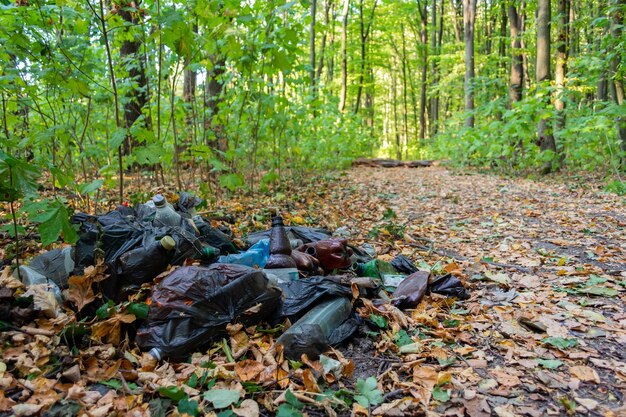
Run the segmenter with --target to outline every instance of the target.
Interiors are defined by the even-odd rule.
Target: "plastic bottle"
[[[208,245],[207,245],[202,248],[200,256],[201,259],[207,261],[212,261],[216,259],[216,258],[220,256],[220,250],[212,246]]]
[[[297,268],[295,261],[291,256],[292,250],[291,245],[284,226],[282,217],[277,216],[272,218],[272,226],[270,234],[270,256],[265,267],[269,269],[276,268]]]
[[[154,226],[180,226],[182,218],[167,202],[166,198],[162,194],[157,194],[152,200],[156,208],[156,213],[153,222]]]
[[[217,261],[219,263],[229,263],[253,267],[264,268],[270,255],[270,239],[261,239],[246,251],[241,253],[220,256]]]
[[[50,280],[45,276],[41,274],[33,269],[27,266],[20,266],[19,269],[14,270],[13,275],[16,278],[20,279],[26,287],[33,285],[43,284],[47,285],[49,290],[53,293],[56,300],[61,305],[63,301],[60,288],[56,284],[54,281]]]
[[[366,263],[358,263],[353,267],[357,275],[362,277],[381,278],[384,274],[394,275],[398,275],[398,273],[394,267],[388,262],[375,259]]]
[[[288,358],[300,358],[301,354],[313,352],[317,348],[327,342],[327,338],[350,316],[352,306],[348,298],[340,297],[319,304],[308,312],[277,339],[277,343],[282,344],[285,348],[285,353]]]
[[[164,236],[160,241],[156,241],[146,247],[140,247],[127,252],[120,256],[117,262],[116,272],[124,277],[126,281],[136,285],[140,285],[147,282],[151,282],[157,275],[165,270],[169,263],[169,253],[175,248],[176,244],[173,238],[169,236]]]

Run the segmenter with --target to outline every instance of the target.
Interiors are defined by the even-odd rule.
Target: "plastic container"
[[[156,210],[155,216],[153,221],[153,225],[158,226],[180,226],[182,219],[180,215],[168,204],[166,198],[160,194],[158,194],[151,199],[154,203]]]
[[[208,245],[207,245],[202,248],[200,256],[200,259],[207,261],[212,261],[216,259],[216,258],[220,256],[221,252],[220,250],[212,246]]]
[[[375,259],[366,263],[358,263],[353,267],[357,275],[361,277],[381,278],[384,274],[394,275],[398,274],[397,270],[388,262]]]
[[[269,253],[270,243],[270,239],[262,239],[249,248],[247,251],[235,254],[220,256],[217,261],[219,263],[229,263],[253,267],[264,268],[270,255]]]
[[[299,273],[297,268],[276,268],[272,269],[263,269],[263,270],[271,281],[277,283],[283,283],[295,281],[299,278]]]
[[[285,353],[288,358],[297,359],[304,353],[314,353],[317,351],[323,351],[322,347],[328,344],[328,339],[337,328],[349,318],[352,306],[349,300],[343,297],[339,297],[319,304],[308,312],[277,339],[277,343],[282,344],[285,348]]]
[[[45,284],[48,288],[48,290],[54,294],[54,297],[59,304],[63,304],[63,299],[61,293],[61,291],[54,281],[50,280],[45,276],[41,274],[33,269],[27,266],[20,266],[18,275],[18,269],[14,269],[13,276],[16,278],[20,279],[23,284],[27,287],[34,285]]]

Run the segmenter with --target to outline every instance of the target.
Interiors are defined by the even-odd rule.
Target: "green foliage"
[[[626,195],[626,183],[623,183],[625,182],[619,180],[615,180],[608,183],[605,188],[605,191],[613,193],[621,196]]]
[[[383,399],[381,391],[377,389],[377,383],[375,377],[369,377],[365,380],[359,378],[357,381],[357,395],[354,396],[354,400],[358,402],[363,407],[367,408],[371,405],[373,406],[382,403]]]
[[[219,409],[225,408],[239,401],[241,395],[239,391],[235,390],[221,389],[212,389],[205,392],[204,395],[205,400],[211,403],[214,408]]]
[[[558,348],[563,350],[569,348],[578,346],[578,340],[574,338],[547,337],[542,340],[543,343],[554,346]]]
[[[280,405],[277,412],[277,417],[302,417],[302,409],[304,408],[304,404],[298,400],[292,392],[288,389],[285,393],[285,398],[286,402]]]

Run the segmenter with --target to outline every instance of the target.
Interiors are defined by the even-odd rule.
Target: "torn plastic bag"
[[[290,240],[300,239],[304,244],[314,242],[321,240],[329,239],[332,234],[328,230],[319,228],[312,228],[300,226],[285,226],[285,229]],[[266,230],[249,234],[246,238],[249,245],[252,245],[262,239],[270,237],[270,230]]]
[[[293,325],[277,339],[277,343],[283,345],[286,358],[294,360],[299,360],[302,354],[306,354],[310,357],[316,358],[328,348],[332,340],[336,342],[344,340],[352,335],[358,326],[356,320],[350,320],[352,306],[348,298],[340,297],[323,302],[312,309]]]
[[[291,319],[296,319],[322,300],[332,297],[342,296],[343,297],[351,297],[351,290],[349,286],[341,284],[337,282],[329,280],[322,276],[316,276],[309,278],[286,283],[278,284],[284,295],[283,304],[280,313],[283,318],[288,317]]]
[[[469,299],[470,295],[467,289],[466,289],[458,278],[451,274],[446,274],[435,279],[430,283],[428,288],[430,292],[453,297],[463,300]]]
[[[151,235],[149,243],[144,241],[144,245],[138,247],[121,255],[116,261],[114,267],[115,271],[115,275],[133,285],[140,286],[144,283],[151,282],[156,276],[165,271],[170,261],[171,253],[175,246],[175,241],[169,236],[165,236],[159,240]]]
[[[408,275],[412,274],[418,271],[418,268],[412,263],[410,259],[403,255],[398,255],[391,261],[391,265],[398,271],[404,273]]]
[[[238,253],[239,251],[235,246],[231,238],[221,230],[211,227],[209,222],[204,219],[200,216],[194,216],[192,220],[199,232],[199,236],[200,240],[214,247],[219,249],[222,254]]]
[[[428,285],[428,280],[430,273],[425,271],[418,271],[406,277],[398,286],[393,295],[393,304],[399,308],[411,308],[416,307],[425,295]]]
[[[29,267],[51,280],[62,289],[66,289],[68,286],[67,281],[75,266],[74,258],[73,257],[74,249],[68,246],[62,249],[55,249],[44,253],[36,257],[29,263]]]
[[[282,291],[271,284],[263,272],[240,266],[235,267],[237,274],[227,275],[225,266],[216,264],[210,267],[182,267],[174,271],[162,280],[153,290],[151,307],[146,321],[139,329],[136,338],[138,346],[145,351],[155,349],[160,357],[169,357],[176,360],[183,359],[191,352],[200,350],[216,337],[223,335],[227,324],[234,322],[240,322],[247,326],[257,323],[272,314],[279,305]]]
[[[245,265],[251,267],[255,267],[264,268],[270,255],[270,242],[269,238],[260,240],[244,252],[220,256],[217,261],[219,263]]]

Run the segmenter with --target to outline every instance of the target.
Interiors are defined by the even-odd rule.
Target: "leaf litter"
[[[23,324],[2,329],[2,358],[0,362],[0,415],[199,415],[239,416],[280,415],[413,415],[428,412],[434,415],[482,416],[587,414],[611,416],[623,415],[626,386],[626,315],[623,308],[626,273],[624,199],[595,191],[593,185],[550,180],[506,179],[433,167],[416,170],[405,169],[356,168],[341,175],[317,178],[302,187],[288,184],[270,195],[240,195],[220,203],[219,212],[235,220],[229,226],[237,237],[267,227],[270,206],[280,209],[288,223],[341,230],[354,245],[371,244],[380,259],[390,261],[395,255],[405,255],[422,270],[453,274],[472,289],[470,300],[462,301],[434,294],[427,295],[416,307],[402,311],[392,305],[363,298],[355,311],[366,320],[358,336],[343,347],[329,350],[317,360],[303,356],[299,361],[287,360],[275,340],[281,330],[256,326],[229,325],[227,337],[183,363],[157,362],[151,356],[141,353],[132,342],[132,323],[143,314],[134,301],[102,309],[99,319],[84,319],[80,311],[99,296],[91,287],[106,278],[101,265],[85,271],[83,276],[71,277],[71,289],[66,296],[79,312],[67,309],[57,317],[37,317],[25,310]],[[0,278],[1,286],[19,292],[25,289],[4,270]],[[76,342],[90,332],[88,344]]]

